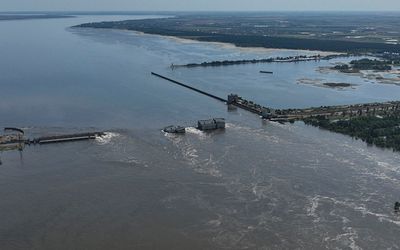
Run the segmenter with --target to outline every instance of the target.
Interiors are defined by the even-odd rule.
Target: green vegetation
[[[339,83],[329,82],[327,83],[323,83],[323,85],[331,88],[345,88],[355,86],[354,84],[346,83]]]
[[[325,57],[321,57],[319,54],[317,55],[310,56],[304,55],[285,57],[281,57],[258,59],[231,60],[217,61],[216,61],[197,63],[191,63],[183,65],[173,65],[173,67],[209,67],[226,66],[244,64],[268,63],[277,62],[297,62],[315,60],[328,60],[334,58],[330,54],[329,58]],[[345,56],[341,54],[337,54],[339,55],[335,55],[335,57],[340,57]]]
[[[398,52],[396,53],[383,53],[379,55],[379,57],[387,61],[391,62],[392,65],[396,65],[396,66],[400,65],[400,53]]]
[[[268,58],[266,59],[262,59],[242,60],[232,60],[216,61],[197,63],[192,63],[184,65],[179,65],[177,66],[186,67],[206,67],[213,66],[211,67],[221,66],[225,66],[242,64],[246,64],[265,63],[269,63],[274,61],[274,59],[272,58]]]
[[[340,64],[342,65],[338,65],[334,66],[334,69],[344,72],[342,71],[348,71],[350,70],[350,66],[347,64]]]
[[[362,70],[380,70],[378,71],[390,70],[393,68],[390,66],[391,62],[387,61],[383,61],[375,59],[373,60],[365,58],[363,59],[350,61],[350,66],[351,64],[353,69]]]
[[[383,117],[373,116],[368,116],[352,118],[345,120],[338,120],[336,121],[328,119],[323,116],[308,118],[304,120],[305,123],[313,126],[317,126],[331,131],[352,136],[353,138],[360,139],[371,145],[375,145],[384,148],[392,148],[393,150],[400,151],[400,111]]]
[[[361,71],[359,70],[369,70],[382,71],[391,70],[392,68],[392,61],[382,60],[363,58],[363,59],[351,61],[349,64],[343,64],[334,66],[333,69],[337,70],[343,73],[357,73]]]

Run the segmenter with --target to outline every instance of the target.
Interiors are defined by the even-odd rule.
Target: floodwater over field
[[[239,110],[230,110],[223,104],[151,76],[151,70],[180,80],[223,97],[233,92],[264,105],[275,107],[299,107],[392,100],[400,99],[400,87],[333,72],[321,72],[318,68],[349,59],[338,58],[334,61],[285,64],[259,64],[212,68],[170,69],[169,65],[225,59],[254,58],[300,54],[305,52],[244,50],[213,44],[188,42],[125,31],[74,29],[68,27],[85,22],[142,18],[138,16],[83,16],[75,18],[0,22],[0,126],[16,126],[25,128],[28,136],[95,130],[109,130],[106,137],[89,142],[26,147],[23,152],[1,152],[0,181],[0,249],[309,249],[337,248],[342,249],[395,249],[400,247],[400,217],[393,213],[393,203],[400,199],[400,154],[371,147],[348,137],[306,126],[301,123],[283,125],[262,121],[252,114]],[[227,130],[204,134],[191,127],[185,135],[167,135],[161,132],[162,127],[172,124],[193,126],[198,118],[226,117]],[[300,78],[323,79],[329,82],[347,82],[357,84],[356,88],[337,90],[296,83]],[[259,70],[272,70],[274,75],[258,74]]]

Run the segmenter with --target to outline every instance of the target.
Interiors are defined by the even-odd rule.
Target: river
[[[243,65],[224,67],[171,69],[169,65],[226,59],[246,59],[305,54],[299,51],[242,49],[210,43],[190,42],[127,31],[84,29],[72,29],[71,26],[87,22],[141,18],[153,18],[157,16],[80,16],[73,18],[8,21],[0,21],[0,127],[15,126],[24,128],[28,137],[51,134],[103,129],[108,132],[106,137],[94,141],[40,146],[27,146],[22,152],[14,151],[1,152],[0,181],[0,249],[333,249],[399,249],[400,219],[393,211],[394,202],[400,200],[400,154],[368,146],[361,141],[298,123],[285,125],[262,121],[259,117],[241,110],[228,110],[224,104],[150,75],[153,71],[187,83],[225,98],[228,93],[236,93],[269,107],[301,107],[394,100],[400,99],[400,87],[333,72],[320,72],[317,67],[332,65],[335,61]],[[204,133],[190,127],[185,135],[167,135],[160,131],[163,127],[172,124],[194,126],[197,120],[225,116],[227,124],[225,131]],[[356,83],[356,87],[343,90],[324,88],[296,83],[303,78]],[[275,71],[273,75],[258,74],[259,70]],[[351,60],[340,58],[336,62]]]

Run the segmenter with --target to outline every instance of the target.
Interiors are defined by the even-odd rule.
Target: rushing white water
[[[101,136],[97,136],[96,138],[96,142],[101,145],[104,145],[109,143],[115,138],[119,137],[120,135],[120,134],[112,132],[105,132],[105,134]]]

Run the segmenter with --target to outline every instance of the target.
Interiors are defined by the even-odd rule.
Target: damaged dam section
[[[245,99],[236,94],[231,94],[225,99],[183,83],[153,72],[151,74],[158,77],[189,89],[227,104],[227,105],[237,107],[257,115],[264,119],[274,122],[284,123],[289,122],[302,121],[307,124],[320,127],[331,131],[349,135],[357,139],[359,138],[369,144],[385,148],[391,148],[394,150],[400,150],[400,131],[399,127],[400,119],[400,101],[396,101],[377,103],[371,103],[347,105],[325,106],[300,109],[275,109],[270,107],[266,107]],[[202,128],[200,121],[199,122],[198,128]],[[358,128],[362,132],[355,132]],[[176,131],[173,133],[180,133]]]
[[[5,133],[2,135],[0,135],[0,151],[8,149],[18,149],[22,150],[25,145],[36,145],[47,144],[62,143],[79,141],[92,140],[105,135],[105,132],[97,132],[75,133],[59,135],[45,136],[30,138],[25,138],[25,131],[21,129],[17,128],[5,128],[4,131]]]
[[[6,151],[23,151],[26,146],[28,146],[54,144],[73,142],[94,140],[98,138],[102,138],[107,134],[104,132],[90,132],[80,133],[60,134],[48,136],[43,136],[31,138],[27,138],[23,129],[11,127],[6,127],[3,134],[0,134],[0,153]],[[2,161],[0,157],[0,165],[2,165]]]

